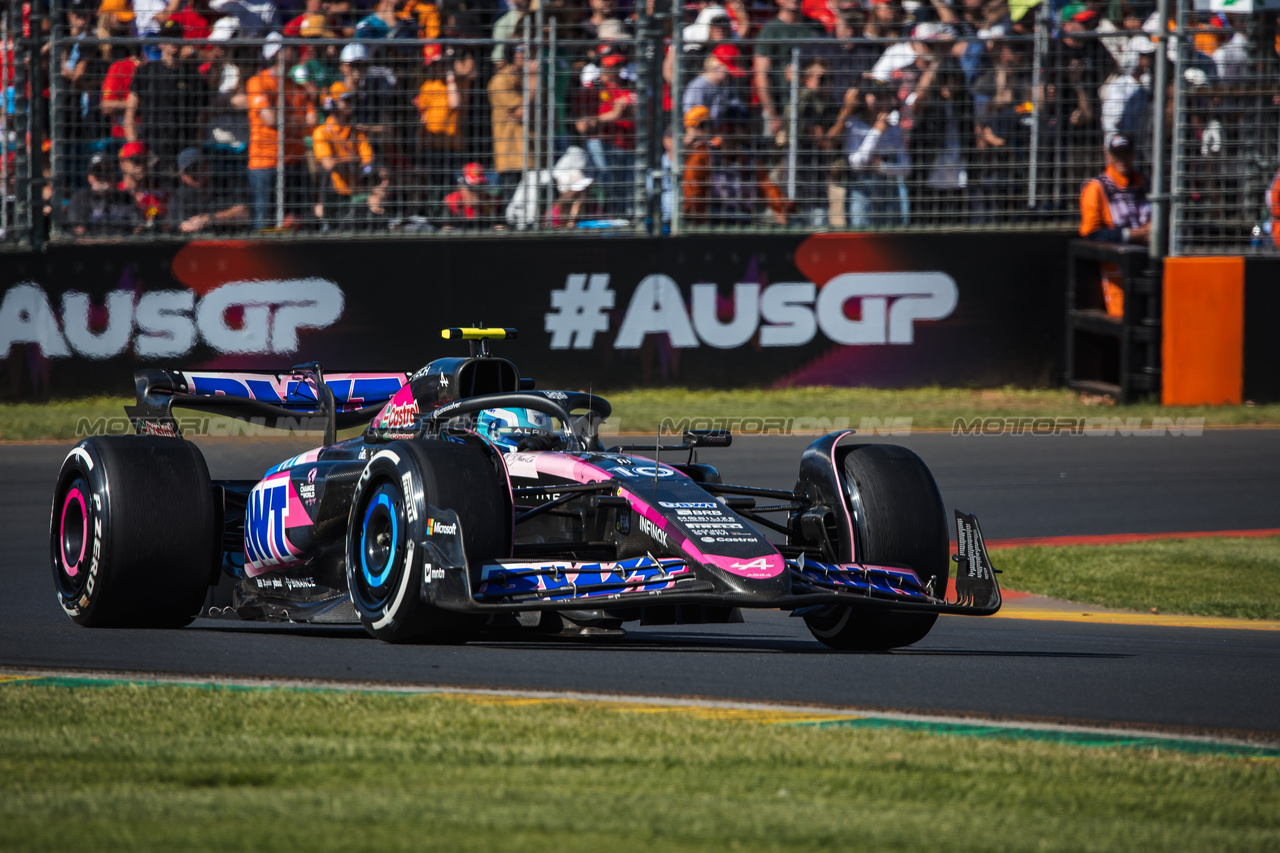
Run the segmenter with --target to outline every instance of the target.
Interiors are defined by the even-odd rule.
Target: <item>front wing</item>
[[[472,574],[458,544],[460,536],[424,542],[421,598],[445,610],[473,613],[581,608],[613,608],[674,604],[791,609],[838,605],[858,608],[989,616],[999,610],[1002,596],[976,518],[956,511],[957,540],[955,598],[949,601],[948,590],[925,587],[911,568],[822,562],[801,556],[787,559],[791,590],[784,594],[764,594],[720,589],[714,582],[699,577],[695,567],[682,558],[661,558],[650,555],[611,562],[560,560],[521,561],[499,560],[478,567],[479,585],[471,585]],[[454,512],[429,508],[429,514],[446,524],[459,523]]]

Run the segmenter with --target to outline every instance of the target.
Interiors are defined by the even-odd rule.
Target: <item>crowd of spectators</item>
[[[389,0],[64,0],[54,32],[58,79],[51,86],[57,179],[49,194],[49,211],[64,233],[92,236],[164,231],[188,233],[235,230],[365,231],[618,225],[643,215],[646,84],[640,76],[639,21],[648,9],[619,0]],[[681,215],[685,224],[804,225],[854,228],[1064,222],[1075,214],[1082,182],[1099,172],[1105,147],[1117,133],[1131,141],[1138,171],[1149,172],[1156,119],[1153,108],[1155,0],[1043,0],[864,0],[698,0],[665,24],[659,137],[668,174],[678,147]],[[1256,56],[1237,17],[1200,15],[1184,85],[1212,100],[1255,71]],[[661,183],[663,218],[674,213],[674,181]],[[1207,146],[1224,130],[1201,118]],[[554,21],[556,50],[546,58]]]

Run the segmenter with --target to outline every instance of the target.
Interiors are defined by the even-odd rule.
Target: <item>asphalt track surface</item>
[[[878,654],[837,653],[818,645],[800,620],[775,612],[747,612],[743,625],[633,627],[626,638],[610,642],[482,640],[460,646],[394,647],[371,640],[358,628],[280,625],[203,620],[178,631],[88,630],[73,625],[56,605],[47,567],[47,530],[52,480],[69,445],[0,445],[0,539],[7,557],[0,572],[0,666],[374,681],[720,698],[1224,732],[1280,739],[1280,632],[944,616],[927,639],[908,649]],[[935,473],[947,505],[978,514],[988,538],[1280,528],[1280,430],[1207,430],[1199,437],[1033,436],[961,437],[931,433],[874,440],[905,444],[921,455]],[[790,488],[806,437],[741,438],[728,450],[702,452],[732,482]],[[304,446],[283,441],[220,441],[204,444],[214,477],[252,477]]]

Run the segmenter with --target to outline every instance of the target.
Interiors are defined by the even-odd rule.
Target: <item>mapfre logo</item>
[[[940,271],[913,272],[841,273],[819,288],[814,282],[738,283],[733,288],[731,320],[722,320],[719,287],[708,283],[692,284],[689,299],[673,279],[663,273],[646,276],[636,287],[613,345],[616,350],[640,348],[648,335],[665,334],[675,348],[706,346],[729,349],[743,346],[757,336],[761,347],[803,346],[813,341],[819,331],[832,342],[844,345],[904,345],[914,343],[916,323],[943,320],[956,309],[959,294],[955,279]],[[551,349],[590,349],[597,333],[608,329],[607,314],[616,299],[607,274],[569,274],[563,289],[551,292],[551,313],[546,314],[546,329],[552,336]],[[858,319],[851,319],[845,309],[851,300],[859,301]]]
[[[141,359],[185,356],[201,341],[222,354],[290,354],[299,349],[299,330],[329,327],[343,315],[344,293],[335,282],[317,278],[233,282],[220,285],[199,298],[193,290],[158,290],[139,294],[129,289],[112,290],[101,304],[94,304],[87,294],[72,290],[63,295],[58,313],[39,284],[27,282],[9,288],[0,302],[0,358],[6,357],[12,344],[36,344],[47,358],[64,358],[76,355],[92,359],[106,359],[121,355],[130,349]]]

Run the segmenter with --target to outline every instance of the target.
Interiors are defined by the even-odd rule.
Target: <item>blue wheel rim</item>
[[[361,567],[364,578],[371,588],[381,587],[387,580],[395,563],[398,538],[398,525],[396,513],[389,497],[385,491],[380,491],[369,504],[362,525],[360,551]],[[391,542],[390,549],[380,571],[375,574],[369,565],[368,555],[370,550],[367,542],[371,520],[378,507],[384,507],[391,526]]]

